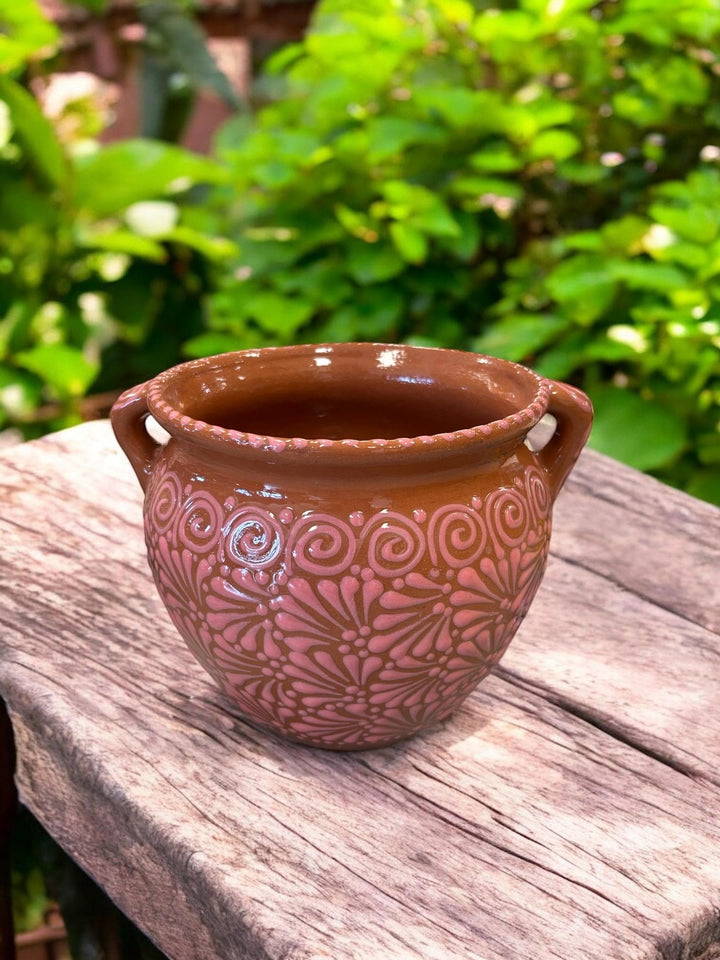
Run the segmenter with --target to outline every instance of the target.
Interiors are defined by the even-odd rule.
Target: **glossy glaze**
[[[361,749],[389,744],[434,724],[450,714],[504,654],[541,581],[548,550],[552,503],[588,435],[592,413],[586,397],[572,388],[545,380],[516,364],[459,352],[387,345],[345,344],[282,348],[232,354],[184,364],[123,395],[113,409],[113,426],[146,492],[145,529],[150,563],[159,592],[176,627],[202,664],[248,716],[302,742],[333,749]],[[556,435],[539,454],[523,441],[546,411],[557,417]],[[171,435],[166,447],[155,445],[143,427],[150,412]]]

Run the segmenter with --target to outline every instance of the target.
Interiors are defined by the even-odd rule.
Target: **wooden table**
[[[636,960],[710,960],[720,948],[720,512],[596,454],[586,452],[558,502],[551,563],[534,607],[498,670],[443,727],[402,746],[356,755],[331,754],[290,745],[250,725],[215,688],[181,643],[159,603],[143,555],[139,488],[105,421],[85,425],[3,453],[1,464],[0,692],[7,703],[17,750],[17,782],[21,799],[130,917],[174,960]]]

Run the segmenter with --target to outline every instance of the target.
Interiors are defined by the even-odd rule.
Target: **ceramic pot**
[[[363,749],[391,744],[447,718],[501,658],[541,583],[548,551],[552,504],[589,434],[593,412],[585,394],[506,361],[456,351],[416,347],[352,343],[274,348],[226,354],[179,365],[122,395],[111,412],[113,428],[145,491],[144,520],[150,567],[170,618],[199,661],[247,716],[299,742],[332,749]],[[527,434],[547,412],[556,417],[556,431],[543,450],[534,453]],[[165,446],[148,436],[144,422],[150,413],[171,436]]]

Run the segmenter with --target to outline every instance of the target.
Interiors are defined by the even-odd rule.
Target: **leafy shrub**
[[[194,230],[183,217],[178,200],[195,184],[218,182],[226,175],[217,163],[166,144],[147,140],[130,140],[104,148],[84,135],[87,127],[93,128],[92,103],[73,103],[75,137],[64,143],[20,78],[33,53],[46,59],[57,42],[56,32],[29,0],[19,0],[0,19],[0,428],[13,423],[30,436],[50,426],[61,426],[78,419],[77,400],[89,390],[118,388],[154,373],[177,360],[182,341],[201,328],[202,295],[207,288],[207,261],[227,254],[230,244]]]
[[[595,229],[531,244],[522,256],[508,264],[503,298],[489,311],[496,322],[473,342],[474,348],[516,359],[534,356],[536,369],[554,378],[578,378],[594,399],[597,415],[593,445],[643,470],[655,470],[699,496],[717,500],[720,488],[720,172],[702,167],[683,181],[669,181],[650,190],[650,207],[643,215],[629,214]]]
[[[253,119],[232,120],[218,138],[218,154],[231,168],[232,182],[218,190],[206,226],[236,239],[242,252],[210,301],[209,329],[186,346],[191,355],[270,343],[356,339],[399,340],[483,350],[529,362],[549,375],[571,379],[589,390],[598,409],[593,444],[704,496],[720,498],[720,329],[718,325],[720,81],[720,9],[713,0],[658,4],[649,0],[520,0],[491,3],[463,0],[321,1],[306,40],[283,49],[270,63],[264,89],[275,87],[276,98]]]

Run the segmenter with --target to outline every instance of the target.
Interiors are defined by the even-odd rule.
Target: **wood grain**
[[[691,621],[720,633],[720,582],[717,575],[720,538],[720,510],[710,504],[699,501],[598,453],[586,450],[578,462],[557,505],[553,551],[555,555],[600,574],[611,582]]]
[[[643,571],[654,540],[629,550],[629,540],[657,517],[675,562],[691,566],[713,556],[714,511],[672,492],[667,501],[651,482],[634,473],[610,484],[606,462],[590,454],[557,505],[554,557],[534,608],[497,675],[486,680],[458,714],[440,728],[399,747],[357,755],[333,755],[287,744],[249,724],[216,690],[176,636],[154,592],[142,545],[139,487],[104,423],[97,422],[25,446],[2,460],[0,647],[0,691],[10,707],[18,749],[18,780],[23,800],[61,843],[173,960],[321,960],[551,960],[685,960],[711,950],[720,937],[720,834],[717,778],[720,732],[716,706],[720,640],[692,575],[670,576],[655,550],[661,594]],[[628,489],[648,507],[635,516],[626,504]],[[596,475],[602,493],[594,498],[588,479]]]

